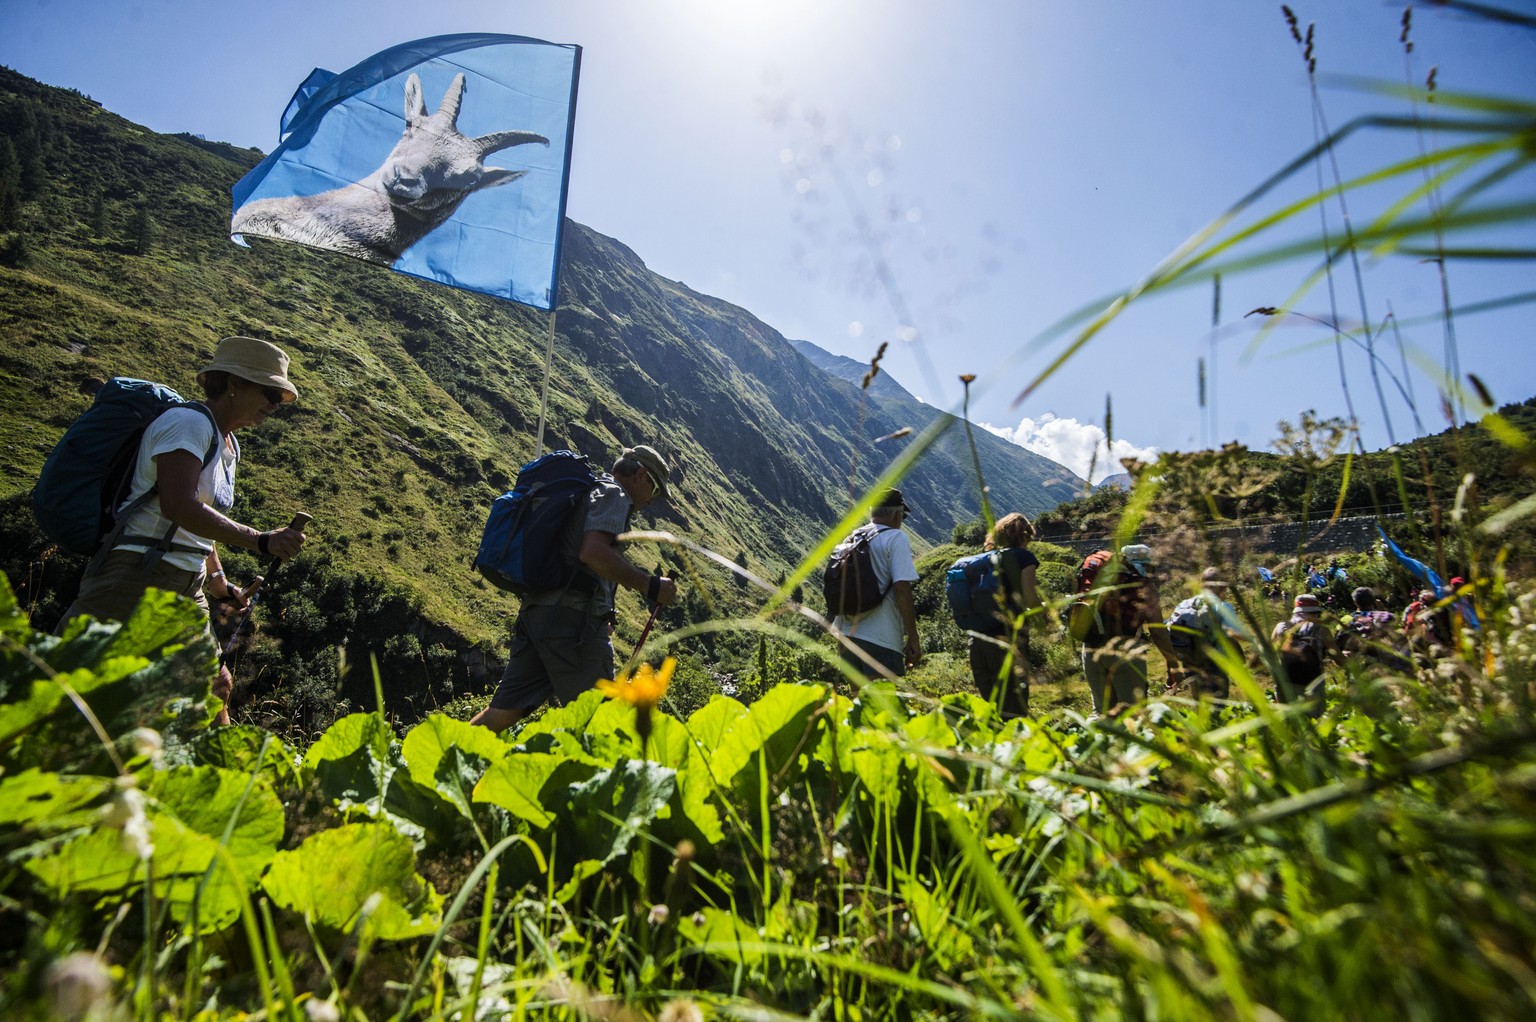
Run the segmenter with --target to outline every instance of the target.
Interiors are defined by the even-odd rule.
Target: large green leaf
[[[410,777],[420,785],[434,790],[467,817],[471,815],[472,792],[488,767],[501,760],[511,748],[506,742],[488,730],[441,714],[432,714],[412,729],[403,740],[402,753]]]
[[[644,745],[647,759],[655,765],[670,769],[676,773],[676,789],[657,822],[656,836],[673,846],[686,839],[698,846],[711,846],[723,838],[721,815],[715,801],[725,795],[711,775],[709,756],[695,741],[688,726],[665,713],[653,712],[651,716],[651,733]],[[641,742],[634,726],[635,714],[632,708],[618,701],[610,701],[609,705],[593,717],[592,727],[599,728],[611,725],[621,731],[632,756],[640,754]]]
[[[537,752],[520,752],[507,756],[487,770],[473,790],[473,800],[499,806],[538,830],[550,826],[563,808],[568,787],[591,778],[600,770],[597,764],[560,755]]]
[[[74,763],[94,749],[96,739],[65,691],[66,685],[87,703],[109,735],[121,735],[142,724],[182,731],[206,716],[195,705],[206,698],[215,663],[215,650],[203,630],[206,622],[193,601],[156,590],[149,590],[127,622],[101,624],[82,617],[70,623],[62,637],[33,632],[18,621],[8,586],[0,598],[0,614],[8,634],[24,649],[0,648],[0,749],[35,733],[34,748],[17,747],[6,751],[13,761],[48,767]],[[46,734],[36,734],[40,728],[55,724]]]
[[[382,798],[394,769],[390,755],[393,732],[378,714],[358,713],[337,719],[304,755],[304,771],[315,780],[326,797],[343,803],[365,803]]]
[[[798,775],[797,766],[799,759],[816,748],[818,743],[816,712],[826,701],[826,690],[820,685],[780,684],[753,703],[746,715],[737,718],[720,738],[711,760],[712,773],[721,784],[734,788],[747,802],[755,801],[759,772],[758,755],[764,756],[767,777],[791,784]]]
[[[926,887],[916,878],[903,874],[898,885],[908,915],[927,951],[941,968],[948,969],[954,962],[971,960],[975,950],[974,941],[965,931],[957,926],[951,916],[949,898],[940,896]]]
[[[883,732],[861,729],[858,740],[849,754],[853,771],[872,801],[886,806],[893,811],[901,802],[908,785],[909,769],[902,745]]]
[[[645,761],[629,760],[597,773],[588,780],[568,786],[565,801],[557,815],[558,847],[567,861],[590,860],[605,866],[625,856],[641,831],[649,826],[667,805],[676,789],[675,771]]]
[[[283,808],[265,781],[215,767],[179,767],[150,774],[146,780],[155,896],[168,904],[176,920],[187,921],[195,914],[200,930],[226,927],[236,919],[244,896],[281,844],[284,830]],[[116,829],[103,825],[47,856],[28,862],[26,868],[57,893],[91,892],[129,897],[145,878],[144,866]],[[241,875],[237,879],[217,852],[221,842]]]
[[[538,735],[551,732],[568,731],[574,734],[582,734],[586,732],[593,716],[606,701],[606,697],[594,689],[583,693],[573,701],[562,706],[548,708],[535,719],[524,724],[516,735],[516,743],[523,744]]]
[[[281,739],[261,728],[250,725],[233,725],[203,731],[184,747],[191,763],[215,766],[244,774],[259,773],[275,787],[281,789],[297,788],[300,783],[295,750]]]
[[[63,775],[34,769],[0,779],[0,826],[8,828],[57,830],[89,822],[94,814],[92,807],[113,790],[113,782],[106,778]]]
[[[406,939],[432,933],[440,924],[442,897],[416,873],[414,851],[408,838],[386,823],[355,823],[313,834],[296,849],[277,854],[261,884],[275,903],[332,930],[346,930],[357,924],[372,895],[380,895],[364,923],[367,934],[378,939]]]
[[[691,739],[707,752],[712,753],[716,750],[737,721],[748,713],[747,707],[739,701],[725,695],[717,695],[687,719],[686,726]]]

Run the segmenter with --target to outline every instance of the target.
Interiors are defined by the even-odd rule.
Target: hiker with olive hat
[[[236,336],[220,340],[212,360],[197,373],[204,400],[163,411],[144,430],[133,468],[120,535],[89,564],[78,594],[55,630],[61,632],[68,621],[84,613],[100,620],[127,620],[148,587],[190,596],[207,613],[207,593],[243,608],[247,599],[240,588],[229,583],[219,561],[219,542],[285,560],[297,554],[305,541],[303,532],[292,526],[267,533],[231,519],[240,449],[234,432],[264,422],[280,405],[297,399],[297,389],[288,378],[289,358],[279,347],[265,340]],[[213,686],[214,694],[227,701],[232,689],[232,676],[222,666]],[[228,723],[227,709],[222,709],[216,722]]]
[[[625,448],[608,473],[598,473],[592,489],[566,527],[560,542],[565,558],[577,568],[565,588],[526,594],[515,622],[508,665],[489,705],[470,721],[501,732],[547,701],[560,706],[577,698],[599,680],[614,678],[614,653],[610,637],[617,586],[633,589],[655,606],[670,606],[678,596],[674,579],[651,574],[630,562],[619,550],[617,536],[628,531],[633,512],[669,495],[670,468],[660,454],[648,445]]]

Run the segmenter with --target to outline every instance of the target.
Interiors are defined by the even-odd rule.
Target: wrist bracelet
[[[269,554],[270,533],[264,532],[258,533],[257,542],[258,552],[265,556]]]
[[[657,602],[660,595],[662,578],[659,576],[654,575],[649,577],[649,581],[647,593],[647,599],[651,602]]]
[[[214,579],[225,579],[226,575],[225,571],[221,569],[208,575],[208,579],[210,582]]]

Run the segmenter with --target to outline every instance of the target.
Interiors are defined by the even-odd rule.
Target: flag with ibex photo
[[[259,237],[290,241],[386,265],[409,274],[551,310],[558,299],[558,272],[581,47],[506,35],[460,34],[423,39],[393,47],[338,75],[318,69],[300,86],[281,119],[279,147],[233,187],[232,239]]]

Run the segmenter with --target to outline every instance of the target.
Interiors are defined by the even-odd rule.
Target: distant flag
[[[1410,574],[1422,581],[1438,595],[1444,592],[1445,586],[1436,572],[1421,562],[1409,556],[1389,537],[1378,523],[1378,530],[1388,552],[1408,570]]]
[[[233,187],[232,238],[243,244],[243,236],[274,237],[383,264],[405,273],[552,311],[558,300],[558,274],[581,48],[510,35],[458,34],[415,40],[376,54],[342,74],[316,69],[300,86],[281,118],[279,147]]]
[[[1378,522],[1378,530],[1388,552],[1406,568],[1410,574],[1424,582],[1440,599],[1454,593],[1455,587],[1447,586],[1433,569],[1406,554],[1385,532]],[[1480,620],[1467,599],[1458,599],[1452,605],[1460,615],[1463,621],[1474,630],[1480,630]]]

